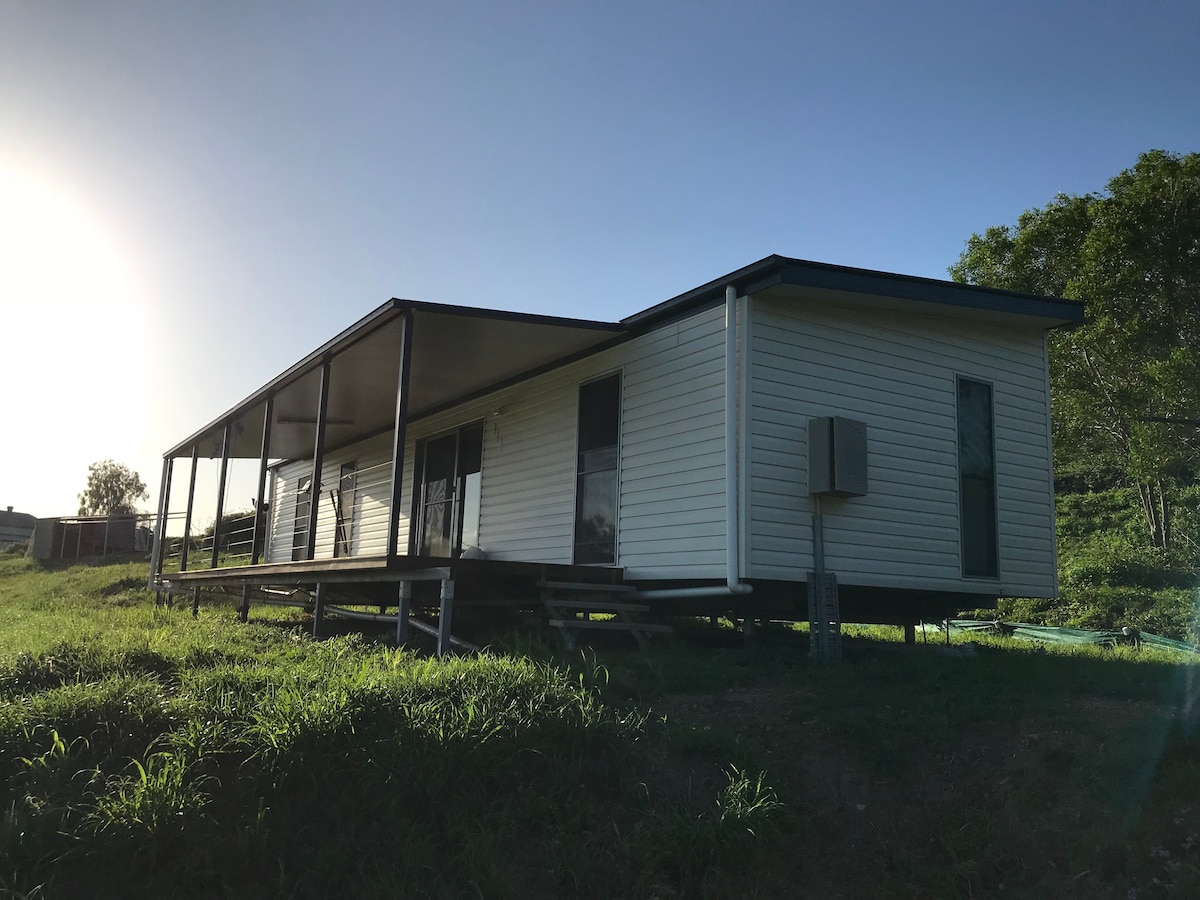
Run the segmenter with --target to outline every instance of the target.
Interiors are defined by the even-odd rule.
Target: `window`
[[[960,377],[957,384],[958,437],[960,516],[962,567],[964,576],[998,578],[998,551],[992,386]]]
[[[293,524],[292,561],[307,559],[308,525],[311,507],[312,488],[311,483],[311,476],[302,476],[296,481],[295,508],[295,515]]]
[[[617,499],[621,392],[621,375],[617,374],[582,385],[579,392],[577,475],[574,550],[574,561],[578,564],[613,564],[616,560]]]

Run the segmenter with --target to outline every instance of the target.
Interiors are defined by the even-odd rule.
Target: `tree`
[[[1050,346],[1056,468],[1067,475],[1118,478],[1136,487],[1151,544],[1166,549],[1172,544],[1170,501],[1180,481],[1195,476],[1200,458],[1196,428],[1179,421],[1200,418],[1200,154],[1177,155],[1157,150],[1142,154],[1134,165],[1109,181],[1106,194],[1060,195],[1045,207],[1023,212],[1015,227],[997,226],[972,236],[950,272],[955,281],[1081,300],[1087,302],[1087,322],[1076,330],[1053,332]]]
[[[79,515],[102,516],[135,512],[134,503],[148,498],[148,491],[137,473],[111,459],[90,465],[86,488],[79,496]]]

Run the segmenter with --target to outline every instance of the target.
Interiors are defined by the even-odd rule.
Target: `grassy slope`
[[[614,652],[568,664],[532,643],[520,653],[436,662],[349,636],[314,644],[293,622],[260,620],[239,627],[228,608],[207,606],[195,622],[184,610],[155,610],[138,564],[46,571],[0,556],[0,774],[6,790],[0,828],[0,893],[39,896],[795,896],[983,896],[1194,897],[1200,887],[1200,669],[1150,654],[1036,653],[1000,643],[968,657],[863,640],[841,666],[810,667],[791,633],[765,632],[762,649],[749,656],[702,629],[671,651]]]

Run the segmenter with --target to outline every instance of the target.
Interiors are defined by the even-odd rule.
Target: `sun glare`
[[[56,507],[74,500],[89,461],[139,447],[136,425],[122,405],[137,394],[144,325],[141,291],[132,257],[104,218],[70,193],[33,173],[0,165],[0,338],[11,387],[6,396],[6,418],[17,433],[6,436],[0,459],[0,487],[14,506],[40,493],[28,487],[40,481],[42,496],[54,496]],[[68,479],[65,489],[53,489],[55,479]]]

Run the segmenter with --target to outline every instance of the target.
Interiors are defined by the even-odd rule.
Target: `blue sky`
[[[90,461],[111,457],[132,465],[156,491],[161,453],[390,296],[583,317],[618,319],[771,253],[940,278],[970,235],[1066,192],[1095,192],[1145,150],[1200,151],[1200,18],[1191,4],[1066,2],[530,2],[486,3],[0,2],[0,319],[8,416],[0,441],[0,505],[40,515],[72,513]]]

